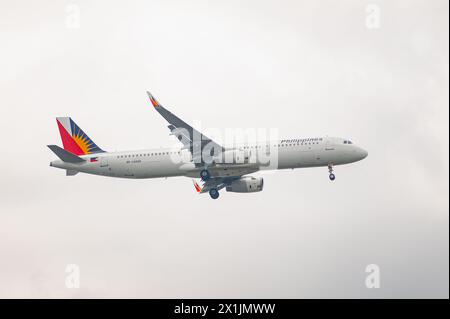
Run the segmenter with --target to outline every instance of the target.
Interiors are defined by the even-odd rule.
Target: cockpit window
[[[346,144],[354,144],[349,140],[344,140],[343,143]]]

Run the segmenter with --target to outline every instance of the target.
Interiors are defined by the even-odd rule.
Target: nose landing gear
[[[333,168],[332,164],[330,164],[328,165],[329,175],[329,179],[332,181],[336,180],[335,179],[335,175],[333,173]]]

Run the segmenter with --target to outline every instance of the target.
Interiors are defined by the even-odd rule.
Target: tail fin
[[[97,146],[84,132],[70,117],[58,117],[56,118],[64,149],[76,155],[82,155],[100,153],[105,152]]]

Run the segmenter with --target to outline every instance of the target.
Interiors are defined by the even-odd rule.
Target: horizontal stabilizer
[[[75,164],[85,162],[85,160],[67,151],[56,145],[46,145],[63,161],[69,163],[73,163]]]

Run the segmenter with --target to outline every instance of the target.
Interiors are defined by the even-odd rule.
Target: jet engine
[[[255,177],[250,176],[246,176],[234,181],[229,185],[226,187],[226,191],[228,192],[245,193],[258,192],[263,190],[264,181],[262,177],[255,178]]]

